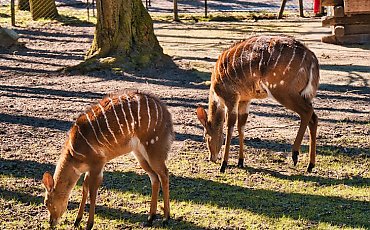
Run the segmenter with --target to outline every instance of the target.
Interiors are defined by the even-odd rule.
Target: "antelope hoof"
[[[295,167],[297,165],[298,159],[299,151],[293,151],[292,155],[292,159]]]
[[[238,163],[238,165],[236,165],[240,168],[243,168],[244,166],[244,159],[243,158],[239,158]]]
[[[142,226],[145,227],[151,227],[153,226],[153,222],[156,218],[156,217],[155,213],[154,215],[149,215],[148,219],[147,221],[142,223]]]
[[[169,225],[169,221],[170,219],[169,218],[165,218],[162,222],[162,227],[167,227]]]
[[[225,173],[226,168],[227,166],[227,162],[225,161],[223,161],[221,166],[220,171],[221,173]]]
[[[80,226],[80,223],[82,219],[82,217],[78,218],[77,217],[74,223],[74,227],[77,228]]]
[[[91,230],[93,228],[94,222],[90,223],[88,223],[86,227],[86,230]]]
[[[307,169],[307,172],[311,173],[313,168],[315,167],[315,164],[310,162]]]

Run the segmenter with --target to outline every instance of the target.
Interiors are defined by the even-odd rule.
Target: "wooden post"
[[[11,24],[12,26],[16,26],[15,19],[15,0],[11,0]]]
[[[283,15],[284,10],[286,3],[287,0],[282,0],[282,1],[279,13],[278,18],[279,19],[281,19]]]
[[[299,0],[299,7],[300,17],[304,17],[303,6],[303,0]]]
[[[178,15],[177,0],[173,0],[174,6],[174,21],[179,21]]]
[[[207,0],[205,0],[205,18],[207,18],[208,17],[207,12],[208,8],[207,10]]]

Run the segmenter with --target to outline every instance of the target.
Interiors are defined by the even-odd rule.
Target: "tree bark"
[[[140,0],[96,0],[97,14],[97,23],[93,42],[86,55],[87,61],[94,59],[96,60],[108,57],[109,62],[120,63],[125,65],[145,66],[162,59],[166,56],[163,51],[154,33],[153,24],[150,16]]]

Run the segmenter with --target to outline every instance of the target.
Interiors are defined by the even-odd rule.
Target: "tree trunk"
[[[30,11],[30,5],[29,0],[18,0],[18,8],[19,10]]]
[[[123,65],[145,66],[162,60],[165,56],[161,47],[154,33],[153,27],[153,23],[150,16],[140,0],[96,0],[97,14],[97,21],[96,28],[92,45],[88,51],[86,56],[88,60],[93,60],[105,58],[105,61],[109,60],[110,64],[114,63]]]
[[[58,17],[58,12],[56,7],[55,0],[30,0],[30,8],[33,20],[36,20],[42,18],[47,18],[54,19],[54,18]]]

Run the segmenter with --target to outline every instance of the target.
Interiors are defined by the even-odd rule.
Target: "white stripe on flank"
[[[109,123],[103,107],[102,108],[101,104],[98,104],[98,105],[101,110],[106,122],[107,127],[109,131],[112,135],[115,141],[115,143],[119,143],[118,142],[114,134],[109,125]]]
[[[136,94],[135,97],[137,98],[138,106],[138,113],[137,111],[138,115],[138,127],[139,129],[141,125],[139,124],[141,124],[140,119],[141,121],[140,108],[140,98],[138,94]]]
[[[288,72],[288,68],[289,69],[292,62],[295,56],[296,52],[296,46],[294,46],[293,53],[291,58],[288,64],[284,70],[283,73],[284,76],[286,72],[287,70]]]
[[[146,95],[144,95],[146,103],[148,116],[148,121],[147,132],[149,132],[150,124],[151,124],[151,120],[150,109],[148,99]]]
[[[158,122],[160,126],[161,124],[162,126],[161,122],[162,124],[163,114],[163,113],[161,105],[157,106],[160,108],[160,113],[159,118],[160,116],[160,121]],[[156,102],[155,101],[155,103],[156,103]]]
[[[279,50],[279,54],[277,58],[273,67],[273,69],[275,69],[281,56],[282,52],[282,51],[284,47],[282,44]]]
[[[269,58],[266,64],[266,66],[268,66],[272,57],[275,50],[275,46],[273,46],[271,51],[270,54]]]
[[[98,153],[92,145],[82,133],[79,126],[76,124],[75,125],[77,126],[78,132],[80,135],[85,141],[88,145],[94,152],[98,154]]]
[[[122,128],[117,114],[115,108],[115,106],[112,99],[109,97],[107,98],[109,99],[112,106],[112,109],[116,118],[117,122],[118,125],[122,134],[123,136],[124,134],[124,132]]]
[[[108,144],[112,146],[108,139],[106,138],[101,128],[100,123],[99,123],[96,115],[93,109],[91,109],[92,112],[94,117],[95,117],[96,122],[101,135]]]
[[[89,125],[91,126],[91,130],[92,129],[98,143],[103,146],[111,150],[113,149],[108,148],[110,147],[102,143],[98,137],[95,129],[87,113],[86,115]]]
[[[305,59],[306,55],[307,52],[305,50],[300,64],[298,67],[298,69],[301,67]]]
[[[259,37],[254,43],[252,47],[252,51],[251,49],[249,60],[250,74],[251,78],[253,76],[252,65],[252,60],[254,52],[254,50],[256,46],[256,45],[258,42],[262,37]]]
[[[131,98],[127,98],[127,103],[130,114],[132,120],[131,124],[132,130],[132,132],[134,132],[135,126],[135,121],[134,117],[132,113],[130,102]]]
[[[131,131],[129,127],[129,124],[127,119],[126,114],[124,110],[122,101],[121,96],[118,96],[118,98],[121,108],[122,113],[123,113],[127,129],[128,133],[132,132]]]
[[[156,103],[154,99],[150,98],[152,100],[155,107],[156,113],[156,117],[155,121],[154,130],[154,132],[157,125],[159,117],[158,108]]]
[[[87,157],[83,154],[76,151],[73,146],[70,139],[69,140],[69,144],[72,151],[76,154],[84,158],[85,158]]]
[[[229,58],[230,48],[227,52],[226,57],[226,61],[227,67],[225,68],[226,74],[227,77],[230,78],[231,82],[232,80],[232,79],[229,72]],[[232,65],[231,66],[232,68]]]
[[[236,79],[238,75],[235,67],[236,61],[235,61],[237,50],[238,52],[239,48],[242,44],[241,42],[235,49],[235,51],[233,57],[232,67],[233,67],[235,73],[235,77]]]

